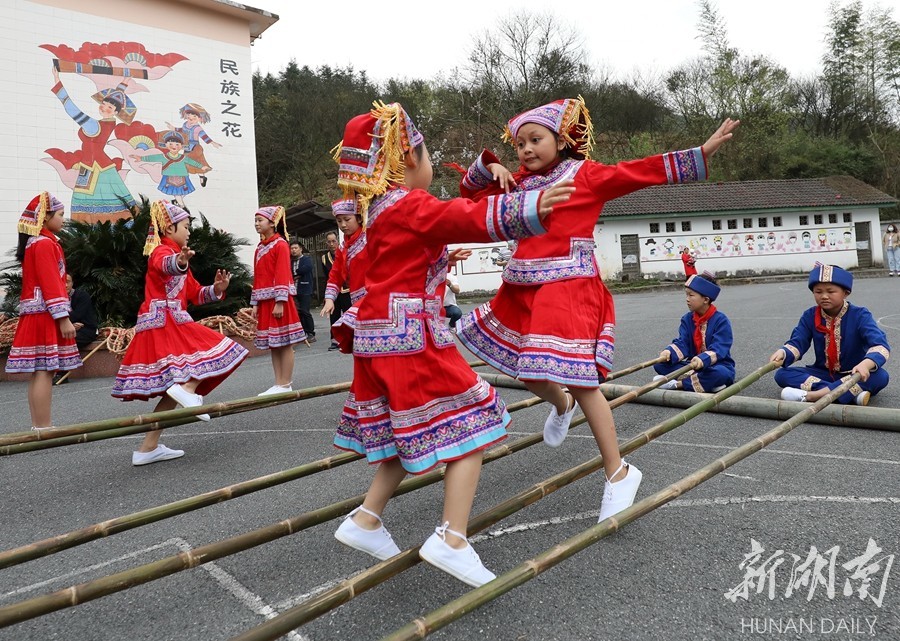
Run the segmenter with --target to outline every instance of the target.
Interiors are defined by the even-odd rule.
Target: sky
[[[464,65],[474,40],[517,11],[544,14],[549,4],[544,0],[476,0],[395,0],[383,4],[353,0],[314,2],[306,0],[245,0],[246,4],[275,13],[281,18],[251,48],[253,71],[277,74],[291,59],[313,68],[325,65],[365,70],[370,78],[379,82],[389,78],[430,79]],[[560,22],[579,31],[591,66],[605,69],[617,78],[659,75],[701,54],[697,28],[699,12],[697,0],[634,0],[623,2],[577,0],[559,4],[551,11]],[[817,74],[825,48],[829,0],[719,0],[715,5],[725,22],[729,43],[745,55],[764,54],[796,76]],[[387,55],[375,55],[372,48],[385,44],[384,35],[377,35],[378,11],[388,10],[396,43]],[[900,20],[900,0],[863,0],[863,6],[891,9],[895,20]]]

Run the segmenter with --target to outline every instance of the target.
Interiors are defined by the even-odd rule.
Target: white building
[[[144,0],[140,2],[102,2],[98,0],[4,0],[0,5],[0,23],[4,24],[2,45],[8,72],[0,76],[0,91],[6,116],[0,135],[0,247],[12,248],[16,242],[16,220],[24,207],[39,191],[50,190],[67,205],[67,215],[91,222],[124,217],[121,199],[176,198],[220,228],[254,241],[253,214],[258,205],[250,43],[279,19],[276,15],[229,0]],[[252,262],[249,249],[241,259]]]
[[[697,269],[722,275],[737,276],[809,271],[816,261],[851,269],[883,265],[879,208],[895,205],[898,200],[850,176],[835,176],[827,178],[663,185],[644,189],[607,203],[595,229],[596,255],[604,280],[633,280],[641,278],[683,278],[684,272],[679,250],[686,246],[695,254]],[[462,291],[498,289],[502,268],[495,265],[502,244],[470,245],[475,254],[457,269]]]

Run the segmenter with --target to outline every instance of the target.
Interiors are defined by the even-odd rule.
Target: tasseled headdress
[[[150,224],[148,228],[148,233],[143,252],[145,256],[150,255],[153,251],[160,243],[160,230],[165,230],[168,225],[175,225],[182,220],[189,218],[188,212],[176,205],[164,200],[157,200],[152,203],[150,211]]]
[[[339,165],[338,182],[345,200],[355,200],[357,205],[355,213],[362,217],[364,228],[366,224],[368,207],[373,197],[384,193],[391,182],[403,182],[405,168],[403,156],[424,142],[424,138],[403,108],[399,103],[385,104],[377,100],[371,112],[353,117],[345,127],[343,140],[333,149],[334,158]]]
[[[290,240],[286,225],[286,214],[283,206],[278,205],[276,206],[267,206],[261,207],[254,213],[267,219],[277,228],[279,222],[282,222],[284,240]]]
[[[558,100],[522,113],[509,120],[501,140],[515,145],[516,137],[520,128],[527,123],[533,123],[541,125],[556,133],[567,144],[574,158],[589,159],[594,144],[592,123],[589,112],[583,99],[580,97]]]
[[[42,229],[47,212],[56,211],[64,209],[63,203],[50,193],[45,191],[33,198],[22,213],[18,222],[17,229],[19,233],[23,233],[32,236],[38,236]]]

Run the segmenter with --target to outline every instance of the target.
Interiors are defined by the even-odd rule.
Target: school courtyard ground
[[[543,574],[432,635],[433,639],[557,640],[900,639],[900,547],[900,433],[806,423],[768,447]],[[330,442],[345,395],[336,394],[169,429],[161,441],[188,453],[182,459],[136,468],[130,465],[138,436],[0,457],[0,551],[335,454]],[[343,547],[332,536],[336,519],[242,553],[0,631],[2,641],[119,641],[123,639],[198,641],[231,638],[374,564],[371,558]],[[0,571],[0,607],[149,562],[283,520],[364,492],[373,472],[362,461],[353,463]],[[467,586],[421,563],[290,634],[290,640],[378,639],[468,591]],[[603,478],[596,472],[505,518],[473,541],[486,566],[500,574],[596,523]],[[776,426],[777,421],[706,413],[627,456],[644,474],[640,500]],[[738,379],[759,368],[785,339],[812,298],[803,279],[725,287],[717,304],[733,321]],[[586,426],[579,426],[557,450],[540,444],[484,466],[474,510],[477,514],[544,479],[596,456],[597,450]],[[655,357],[673,337],[685,308],[683,293],[675,289],[617,295],[617,369]],[[84,379],[55,389],[53,415],[57,426],[151,411],[150,403],[120,403],[110,397],[112,379]],[[383,516],[401,549],[422,543],[440,519],[442,489],[439,483],[394,499]],[[327,326],[317,315],[320,341],[297,351],[294,389],[350,380],[353,358],[328,350]],[[850,301],[870,308],[896,351],[900,348],[900,278],[858,278]],[[263,357],[248,359],[207,401],[252,397],[272,384],[271,362]],[[613,412],[622,441],[680,411],[632,402]],[[6,383],[0,389],[0,434],[27,428],[26,383]],[[514,413],[509,441],[541,430],[548,410],[541,405]],[[894,381],[872,402],[874,407],[900,409],[900,355],[886,365]],[[775,400],[779,392],[770,373],[742,395]],[[646,369],[615,382],[639,386],[652,377]],[[529,396],[524,390],[500,389],[509,403]]]

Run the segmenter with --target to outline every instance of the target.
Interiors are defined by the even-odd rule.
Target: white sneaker
[[[623,458],[620,466],[612,476],[614,478],[623,467],[627,467],[627,475],[621,480],[614,482],[606,481],[598,521],[599,522],[629,507],[633,504],[635,497],[642,479],[642,473],[633,465],[627,464]]]
[[[673,380],[660,384],[656,389],[673,390],[677,388],[677,381]],[[666,377],[662,375],[657,375],[653,377],[653,381],[665,380]]]
[[[149,452],[144,452],[134,451],[132,457],[132,462],[133,466],[140,466],[162,461],[174,459],[182,457],[186,453],[182,450],[176,450],[168,448],[162,444],[158,444],[156,448]]]
[[[467,538],[461,534],[449,529],[449,522],[445,522],[442,526],[435,528],[435,533],[430,536],[420,548],[419,555],[423,560],[463,582],[473,587],[479,587],[496,578],[495,574],[486,569],[472,546],[467,542],[466,548],[456,549],[446,543],[446,533],[449,532],[463,539]]]
[[[807,391],[797,388],[786,387],[782,389],[781,396],[782,400],[791,401],[802,402],[806,401]]]
[[[864,391],[857,395],[855,399],[855,404],[862,406],[867,406],[869,402],[872,394],[868,391]]]
[[[192,407],[197,407],[203,405],[203,397],[197,394],[190,393],[179,384],[174,384],[166,390],[166,394],[183,407],[187,408]],[[195,416],[202,421],[209,421],[211,417],[207,414],[200,414]]]
[[[551,412],[545,422],[543,433],[544,440],[547,445],[551,447],[558,447],[565,439],[575,411],[577,406],[573,396],[571,409],[559,415],[555,406],[551,407]],[[571,393],[566,392],[567,396],[571,396]]]
[[[336,539],[347,546],[366,553],[380,560],[385,560],[402,552],[395,543],[378,515],[360,506],[351,512],[344,520],[334,534]],[[381,524],[377,530],[368,530],[361,527],[353,521],[352,516],[360,511],[377,518]]]
[[[258,397],[266,396],[271,395],[283,393],[292,391],[292,385],[290,384],[282,386],[276,384],[271,387],[258,395]]]

